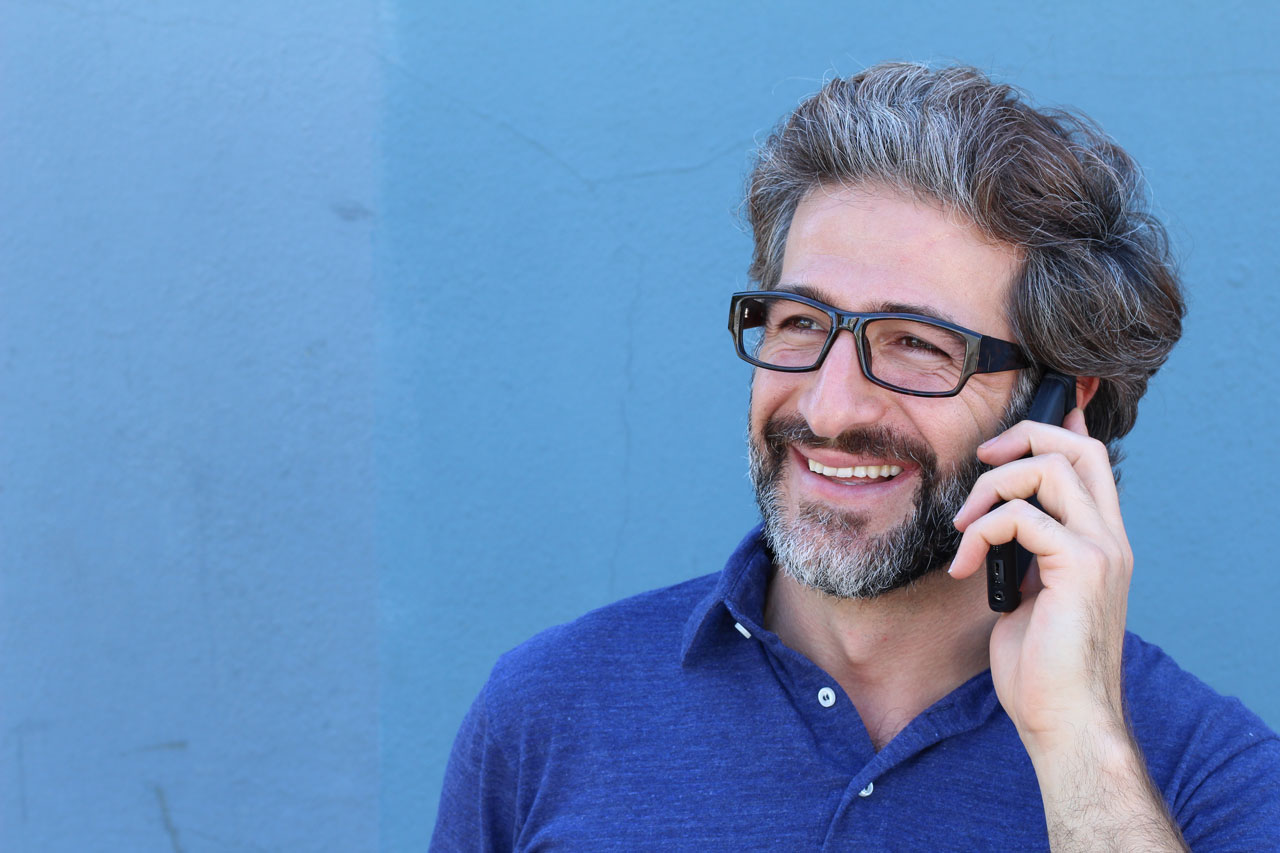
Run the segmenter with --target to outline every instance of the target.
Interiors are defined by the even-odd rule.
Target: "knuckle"
[[[1103,574],[1112,562],[1106,550],[1095,542],[1090,541],[1083,543],[1080,559],[1081,567],[1095,574]]]
[[[1019,497],[1008,500],[1000,510],[1005,515],[1021,518],[1037,512],[1027,499]]]
[[[1021,498],[1025,489],[1021,483],[1020,469],[1012,463],[989,471],[981,476],[978,481],[1004,501],[1010,502]],[[982,481],[987,478],[985,483]]]
[[[1109,461],[1109,453],[1105,444],[1097,438],[1091,436],[1084,439],[1085,445],[1085,452],[1094,456],[1098,456]]]
[[[1094,542],[1087,542],[1085,547],[1087,559],[1091,565],[1101,568],[1106,566],[1110,562],[1106,550],[1101,546]]]
[[[1045,463],[1060,476],[1067,476],[1074,473],[1074,468],[1069,459],[1061,452],[1055,451],[1044,454]]]

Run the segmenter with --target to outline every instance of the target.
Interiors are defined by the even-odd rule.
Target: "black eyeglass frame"
[[[732,293],[728,326],[739,357],[752,365],[773,371],[795,373],[815,371],[820,368],[840,331],[847,330],[854,336],[861,373],[872,383],[898,393],[923,397],[950,397],[958,394],[972,375],[1033,367],[1035,363],[1025,357],[1018,344],[981,334],[938,318],[909,313],[847,312],[808,297],[786,291],[757,290]],[[926,323],[958,333],[965,341],[966,348],[962,372],[955,388],[944,392],[910,390],[881,380],[872,375],[868,366],[871,359],[863,332],[866,322],[877,319],[904,319]],[[831,327],[826,340],[812,365],[799,367],[784,367],[761,362],[747,353],[744,347],[741,304],[744,300],[762,297],[777,297],[799,302],[824,312],[831,318]]]

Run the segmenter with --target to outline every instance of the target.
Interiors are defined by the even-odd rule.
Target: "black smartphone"
[[[990,547],[987,556],[987,578],[988,602],[991,609],[997,612],[1011,612],[1019,606],[1021,599],[1020,588],[1033,555],[1014,541]],[[1049,369],[1041,380],[1027,416],[1029,420],[1060,426],[1074,404],[1076,393],[1076,378]],[[1029,500],[1035,506],[1039,506],[1034,497]]]

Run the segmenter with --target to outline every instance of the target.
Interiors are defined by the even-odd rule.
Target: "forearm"
[[[1169,814],[1161,796],[1149,777],[1140,749],[1124,726],[1093,725],[1081,727],[1072,738],[1032,756],[1042,794],[1051,848],[1056,853],[1084,851],[1188,851],[1181,832]]]

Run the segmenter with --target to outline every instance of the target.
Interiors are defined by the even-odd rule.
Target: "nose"
[[[861,371],[854,335],[838,334],[820,368],[807,376],[811,378],[798,400],[798,411],[815,434],[823,438],[834,438],[850,428],[880,423],[885,414],[886,396],[893,393],[869,381]]]

